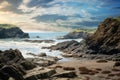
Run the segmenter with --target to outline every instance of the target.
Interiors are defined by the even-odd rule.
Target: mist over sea
[[[59,51],[51,51],[48,49],[42,49],[42,47],[47,47],[53,45],[54,45],[61,42],[73,40],[73,39],[57,39],[67,34],[69,32],[29,32],[29,34],[30,38],[28,39],[23,38],[25,39],[12,39],[14,38],[8,39],[0,39],[0,50],[16,49],[19,49],[22,53],[25,58],[32,57],[34,57],[25,53],[30,53],[39,54],[43,52],[47,54],[47,55],[54,56],[61,58],[64,58],[59,54],[63,53]],[[54,40],[54,41],[53,43],[49,43],[41,42],[43,43],[27,42],[23,40]],[[82,39],[74,39],[76,40],[80,42]]]

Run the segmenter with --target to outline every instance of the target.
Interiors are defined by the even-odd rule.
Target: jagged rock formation
[[[12,77],[16,80],[24,80],[23,75],[27,74],[26,73],[26,70],[29,70],[34,68],[37,66],[32,62],[30,62],[25,59],[24,58],[19,50],[15,49],[17,50],[14,50],[10,49],[12,50],[0,51],[0,80],[8,80],[10,76],[11,77]]]
[[[4,25],[0,25],[0,38],[29,38],[29,37],[28,33],[24,33],[21,29],[15,26],[11,27],[5,27],[9,25],[5,24]]]
[[[93,51],[94,53],[98,53],[109,54],[113,54],[120,53],[120,22],[119,20],[120,18],[115,18],[117,19],[113,18],[108,18],[100,24],[97,30],[92,36],[87,39],[86,44],[88,45],[88,49],[94,50]]]
[[[54,67],[50,67],[51,61],[47,60],[48,59],[50,59],[50,60],[54,59],[56,60],[53,60],[54,62],[57,61],[56,58],[52,58],[51,56],[51,59],[50,58],[47,58],[47,56],[45,61],[48,61],[48,63],[45,62],[43,63],[47,65],[42,65],[41,61],[43,60],[41,59],[40,58],[40,57],[36,59],[37,58],[31,58],[34,60],[26,59],[22,56],[22,53],[18,50],[17,49],[15,50],[9,49],[11,50],[0,51],[0,80],[51,80],[49,79],[53,80],[57,80],[53,78],[57,78],[55,77],[59,76],[63,78],[65,77],[66,78],[72,78],[77,77],[76,73],[74,72],[63,72],[65,73],[57,71],[58,70]]]
[[[73,56],[73,54],[77,55],[74,53],[82,54],[82,53],[86,54],[84,53],[89,54],[103,54],[107,55],[118,54],[120,53],[120,18],[108,18],[104,20],[99,26],[96,32],[92,35],[87,38],[80,43],[75,41],[68,41],[60,43],[56,44],[58,45],[54,45],[50,47],[49,48],[49,49],[58,50],[62,51],[68,54],[70,54],[66,56],[71,56],[69,57]],[[117,56],[113,56],[111,57],[115,57],[119,58]],[[70,55],[71,53],[72,55]]]
[[[74,39],[85,38],[89,36],[90,34],[86,32],[71,32],[66,35],[62,37],[64,38],[61,39]]]

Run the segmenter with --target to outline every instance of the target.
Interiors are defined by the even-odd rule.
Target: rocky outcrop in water
[[[0,38],[29,38],[29,37],[28,33],[24,33],[21,29],[17,27],[5,28],[0,26]]]
[[[86,32],[72,32],[68,33],[67,35],[63,36],[64,37],[60,39],[74,39],[85,38],[89,36],[90,34]]]

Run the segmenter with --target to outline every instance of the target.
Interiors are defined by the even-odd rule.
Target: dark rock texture
[[[96,59],[102,58],[118,61],[120,60],[120,33],[120,20],[117,18],[108,18],[104,20],[99,26],[96,32],[92,35],[86,38],[81,42],[80,43],[76,41],[67,41],[65,42],[59,43],[56,45],[54,45],[48,48],[54,50],[59,50],[65,53],[66,54],[62,54],[63,56],[68,57],[74,57],[72,56],[76,57],[76,56],[80,57],[84,57],[84,58],[92,56],[91,58],[98,58]],[[107,55],[112,55],[108,57]],[[79,54],[76,54],[77,53]]]
[[[66,35],[62,37],[64,38],[61,39],[73,39],[84,38],[88,37],[90,34],[86,32],[71,32]]]
[[[0,52],[0,80],[8,80],[9,77],[12,77],[16,80],[24,80],[23,75],[27,74],[26,73],[26,70],[28,70],[32,69],[36,67],[34,63],[32,62],[30,62],[25,59],[24,58],[19,50],[16,49],[16,50],[9,49],[11,50],[1,51]]]
[[[88,45],[88,49],[90,49],[94,51],[96,53],[111,54],[113,54],[120,53],[120,21],[117,19],[112,18],[108,18],[104,20],[99,26],[97,30],[92,36],[87,39],[86,44]]]
[[[28,33],[24,33],[20,28],[16,27],[11,27],[13,28],[0,28],[0,38],[29,38],[29,37]]]

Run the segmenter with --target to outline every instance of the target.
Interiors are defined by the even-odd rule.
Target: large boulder
[[[94,53],[98,53],[109,54],[113,54],[120,53],[120,18],[108,18],[104,20],[98,27],[97,31],[90,37],[86,40],[86,43],[88,47],[88,49],[90,49],[94,51]]]
[[[11,50],[0,51],[0,80],[8,80],[9,77],[12,77],[16,80],[24,80],[23,75],[25,75],[27,70],[30,70],[36,67],[36,65],[32,62],[27,61],[22,55],[22,53],[18,50],[17,49],[15,50],[9,49]]]
[[[29,36],[28,33],[25,33],[19,28],[15,26],[12,27],[8,27],[8,26],[12,26],[7,24],[0,24],[0,38],[29,38]],[[6,26],[7,26],[7,27]]]

